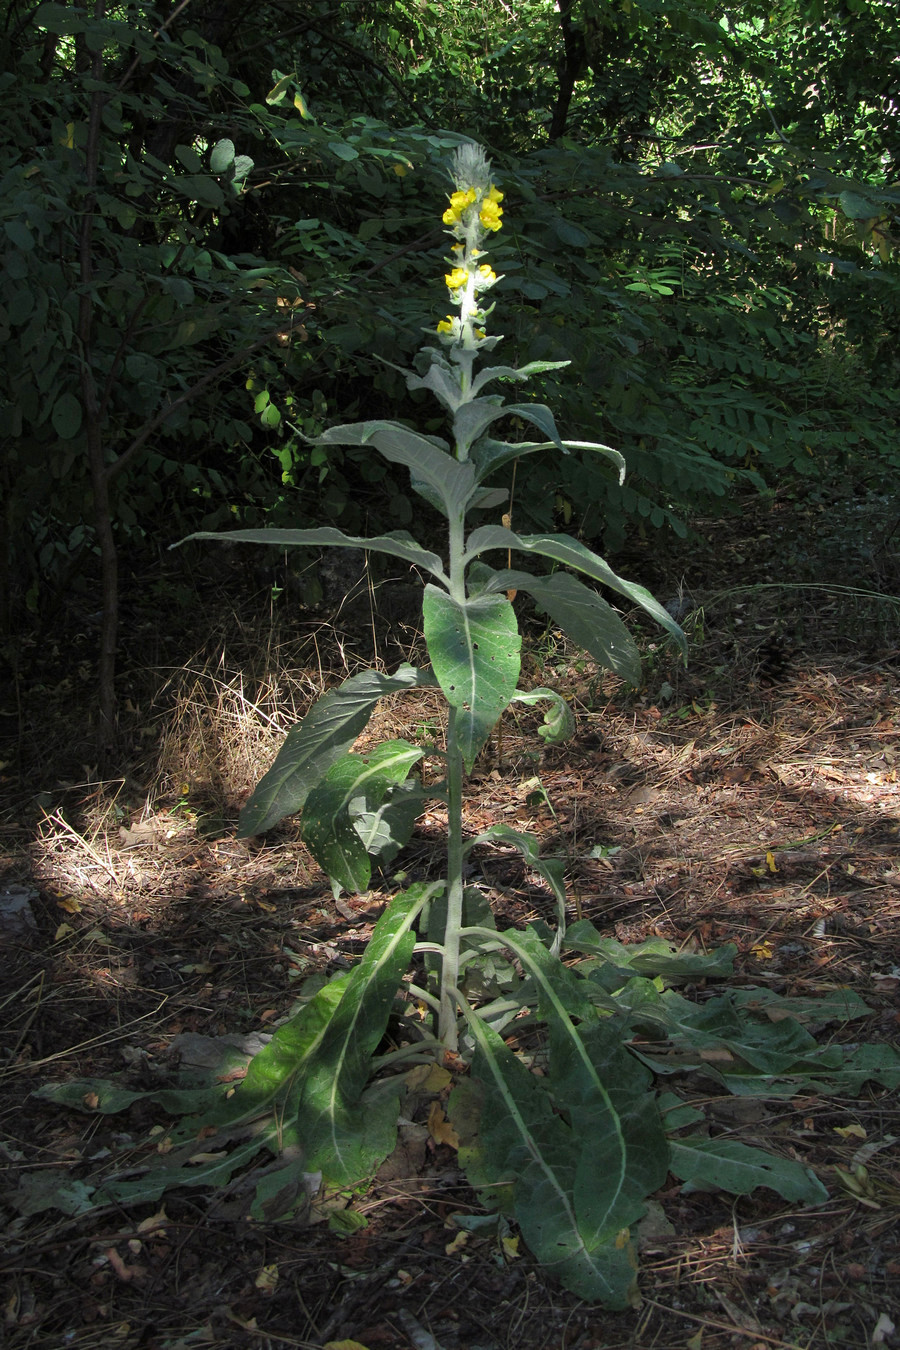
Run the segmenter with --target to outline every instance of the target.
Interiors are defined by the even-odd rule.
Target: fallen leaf
[[[834,1127],[834,1132],[843,1138],[857,1137],[863,1140],[867,1138],[866,1130],[859,1123],[854,1123],[845,1127]]]
[[[520,1240],[518,1236],[505,1236],[501,1238],[501,1245],[504,1255],[508,1261],[518,1259],[520,1254],[518,1249]]]
[[[887,1314],[882,1313],[879,1317],[872,1334],[872,1345],[879,1345],[884,1344],[886,1339],[892,1338],[895,1331],[895,1325]]]
[[[139,1265],[130,1266],[125,1263],[115,1248],[111,1247],[105,1251],[105,1255],[117,1277],[124,1282],[129,1282],[133,1279],[140,1279],[146,1276],[146,1268]]]
[[[452,1240],[451,1242],[445,1245],[445,1254],[449,1256],[459,1253],[464,1249],[468,1241],[469,1234],[461,1229]]]
[[[266,1292],[272,1292],[277,1287],[279,1276],[278,1264],[272,1264],[262,1267],[254,1282],[256,1288]]]
[[[447,1119],[439,1102],[434,1101],[431,1106],[428,1119],[428,1130],[433,1140],[438,1144],[444,1144],[455,1150],[459,1149],[459,1137],[452,1125]]]

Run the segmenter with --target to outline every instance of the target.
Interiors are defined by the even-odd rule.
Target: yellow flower
[[[486,330],[482,328],[475,329],[475,334],[476,338],[480,340],[486,338]]]
[[[453,225],[459,222],[466,209],[476,200],[477,194],[474,188],[470,188],[465,192],[458,190],[449,197],[450,206],[444,213],[442,218],[444,223],[448,225]]]
[[[484,264],[479,266],[478,270],[479,278],[482,283],[494,283],[497,279],[496,274],[489,265]]]
[[[489,201],[495,204],[499,204],[504,199],[504,194],[501,192],[492,184],[489,189],[487,196]]]
[[[446,319],[438,323],[436,330],[439,334],[445,333],[448,334],[452,334],[454,330],[454,321],[452,316],[448,316]]]
[[[500,218],[502,214],[502,209],[496,201],[489,199],[482,202],[480,213],[480,221],[484,227],[494,232],[498,231],[503,226]]]
[[[466,285],[468,274],[464,268],[456,267],[453,271],[445,275],[445,281],[448,287],[452,290],[458,289]]]

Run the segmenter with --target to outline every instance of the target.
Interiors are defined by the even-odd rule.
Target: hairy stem
[[[447,862],[447,915],[441,967],[440,1010],[438,1030],[439,1039],[448,1050],[455,1052],[458,1046],[457,1010],[455,992],[459,974],[460,950],[460,935],[463,913],[463,869],[462,802],[463,762],[456,734],[457,709],[450,707],[448,716],[447,747],[448,835]]]

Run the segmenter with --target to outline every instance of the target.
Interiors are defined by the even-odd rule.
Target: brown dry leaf
[[[100,1099],[97,1093],[89,1092],[84,1095],[82,1099],[82,1103],[86,1110],[95,1110],[98,1108]]]
[[[63,909],[66,913],[73,914],[82,912],[82,905],[77,899],[66,897],[57,900],[58,907]]]
[[[117,1277],[124,1282],[129,1282],[134,1279],[140,1280],[146,1276],[147,1272],[145,1267],[138,1265],[128,1266],[114,1247],[109,1247],[104,1253]]]
[[[142,1220],[138,1226],[136,1231],[146,1236],[151,1233],[155,1233],[161,1236],[163,1235],[168,1222],[168,1218],[164,1206],[156,1213]]]
[[[445,1144],[455,1150],[459,1148],[459,1136],[445,1115],[439,1102],[434,1101],[431,1106],[428,1119],[428,1130],[433,1140],[438,1144]]]

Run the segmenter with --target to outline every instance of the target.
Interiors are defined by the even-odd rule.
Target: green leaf
[[[82,422],[82,406],[78,399],[71,393],[63,393],[54,405],[51,417],[52,427],[61,440],[71,440],[77,435],[81,428]]]
[[[351,162],[359,158],[359,152],[344,141],[340,140],[333,140],[328,142],[328,146],[335,156],[345,162]]]
[[[425,903],[443,888],[443,882],[415,885],[396,896],[378,922],[359,964],[352,972],[345,992],[317,1049],[305,1060],[303,1087],[298,1119],[306,1171],[321,1170],[326,1186],[354,1186],[366,1178],[392,1150],[396,1142],[397,1102],[395,1093],[363,1094],[371,1071],[371,1059],[382,1040],[397,991],[412,954],[415,936],[410,927]]]
[[[518,850],[530,868],[545,880],[553,893],[557,903],[558,921],[557,937],[553,945],[554,955],[559,953],[566,926],[566,893],[564,875],[565,864],[562,859],[540,857],[540,842],[535,836],[515,830],[503,823],[489,828],[464,844],[464,854],[468,852],[477,845],[485,843],[510,845]]]
[[[493,587],[504,591],[515,589],[529,593],[571,640],[586,651],[604,667],[611,670],[633,686],[641,683],[641,664],[639,651],[623,622],[602,597],[570,574],[559,572],[545,578],[514,570],[504,570],[497,574]]]
[[[589,920],[581,920],[567,928],[566,947],[589,954],[601,956],[626,977],[636,974],[651,978],[660,976],[669,981],[692,981],[733,975],[733,962],[738,950],[736,944],[728,944],[711,952],[704,952],[681,949],[661,938],[650,938],[639,944],[623,944],[612,938],[603,937]]]
[[[873,200],[859,193],[851,191],[845,191],[840,194],[839,201],[845,216],[853,220],[867,220],[878,216],[885,209]]]
[[[527,363],[524,367],[516,368],[505,366],[494,366],[483,369],[473,378],[471,388],[472,394],[477,395],[483,387],[495,379],[509,379],[519,381],[525,381],[533,375],[564,368],[572,363],[568,361],[544,361],[538,360]]]
[[[318,444],[361,445],[370,444],[389,462],[401,464],[409,469],[413,488],[440,509],[450,519],[455,519],[464,512],[475,485],[475,471],[471,464],[459,462],[449,454],[446,442],[425,437],[409,430],[400,424],[386,421],[370,421],[330,428],[314,441]]]
[[[483,482],[488,476],[506,463],[528,454],[558,447],[556,441],[508,443],[483,438],[472,448],[471,461],[476,467],[478,482]],[[625,460],[619,451],[599,443],[572,441],[561,442],[564,453],[569,449],[585,449],[594,451],[613,461],[620,484],[625,478]]]
[[[451,707],[456,710],[456,732],[467,769],[471,770],[475,757],[488,738],[493,727],[515,693],[520,667],[521,640],[513,608],[505,598],[498,596],[482,596],[460,603],[428,583],[423,600],[423,619],[426,644],[436,677]]]
[[[210,152],[210,171],[216,175],[222,175],[228,172],[235,160],[235,146],[230,139],[225,138],[218,141],[212,148]]]
[[[684,1191],[723,1189],[731,1194],[744,1195],[761,1186],[769,1187],[785,1199],[814,1205],[824,1203],[828,1197],[826,1189],[814,1174],[797,1162],[785,1159],[725,1137],[713,1138],[689,1137],[670,1141],[670,1170],[686,1184]]]
[[[366,891],[372,874],[369,854],[354,824],[351,808],[355,802],[360,801],[359,812],[372,811],[380,806],[390,788],[407,778],[410,768],[422,757],[423,751],[400,739],[384,743],[365,755],[348,754],[339,759],[307,797],[302,816],[302,840],[334,884],[353,892]]]
[[[529,691],[517,690],[513,696],[513,701],[532,706],[540,702],[549,701],[552,707],[545,711],[543,725],[538,728],[538,734],[547,744],[559,744],[570,738],[575,733],[575,719],[568,701],[556,690],[540,687]]]
[[[553,1098],[511,1053],[499,1036],[473,1014],[466,1014],[477,1046],[470,1082],[450,1098],[450,1116],[460,1135],[459,1159],[473,1185],[481,1189],[486,1203],[497,1203],[515,1218],[530,1249],[547,1270],[580,1297],[614,1308],[626,1308],[635,1299],[635,1260],[627,1228],[645,1212],[641,1197],[623,1184],[623,1167],[610,1165],[610,1114],[605,1100],[589,1092],[586,1100],[588,1128],[580,1115],[577,1129],[558,1115]],[[622,1135],[613,1129],[613,1156],[618,1156]]]
[[[402,847],[410,841],[417,818],[423,813],[426,803],[436,794],[424,791],[416,778],[411,778],[398,784],[390,790],[379,805],[362,809],[356,803],[351,811],[354,826],[369,856],[378,858],[382,866],[390,863]]]
[[[780,1020],[789,1015],[802,1023],[825,1024],[832,1021],[845,1022],[871,1015],[872,1010],[860,996],[848,988],[827,989],[820,997],[781,996],[766,988],[751,987],[730,990],[730,997],[735,1007]]]
[[[203,169],[203,163],[199,154],[190,146],[180,144],[175,146],[174,154],[176,158],[182,166],[190,172],[196,174],[202,173]]]
[[[445,579],[441,558],[436,554],[422,547],[405,530],[372,537],[350,536],[331,526],[307,529],[268,528],[218,532],[205,531],[192,534],[172,547],[179,547],[190,540],[202,539],[233,543],[269,544],[278,547],[330,546],[362,549],[389,554],[427,570],[440,579]],[[260,393],[258,400],[265,396]]]
[[[264,832],[286,816],[301,809],[313,787],[322,779],[329,769],[352,745],[366,725],[377,702],[385,696],[414,688],[435,687],[437,682],[430,671],[417,669],[404,662],[392,677],[373,670],[361,672],[329,691],[314,704],[301,723],[291,729],[276,759],[241,812],[239,836],[246,837]]]
[[[172,175],[169,179],[170,184],[190,200],[208,208],[221,209],[225,202],[225,197],[221,187],[213,178],[203,174]]]
[[[33,250],[35,245],[34,237],[28,227],[23,221],[15,220],[4,221],[5,232],[13,244],[23,252],[29,252]]]
[[[687,651],[686,639],[678,624],[644,587],[620,578],[604,560],[580,543],[566,535],[544,534],[521,536],[501,526],[482,526],[472,532],[467,539],[466,561],[492,549],[515,550],[537,553],[580,571],[608,586],[642,608],[671,634],[685,655]]]

